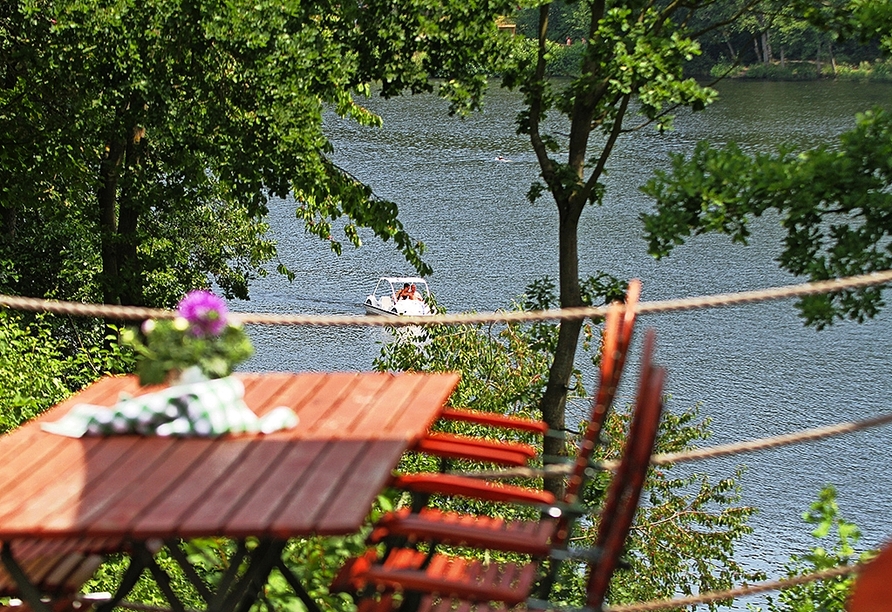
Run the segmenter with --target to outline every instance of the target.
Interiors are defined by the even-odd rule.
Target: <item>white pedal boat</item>
[[[428,301],[430,294],[428,286],[425,280],[419,277],[381,277],[378,282],[373,292],[366,297],[363,306],[368,314],[398,316],[402,315],[413,316],[427,316],[432,314]]]

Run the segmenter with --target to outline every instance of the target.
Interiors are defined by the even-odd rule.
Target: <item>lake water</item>
[[[328,126],[337,162],[383,197],[397,202],[407,230],[428,245],[427,259],[436,271],[428,280],[447,311],[486,311],[509,306],[529,282],[544,276],[557,277],[556,210],[546,197],[531,206],[524,195],[539,171],[527,140],[515,134],[513,119],[520,106],[520,95],[496,89],[487,97],[485,112],[463,120],[446,117],[445,104],[430,96],[367,103],[385,119],[383,130],[362,128],[331,118]],[[790,300],[727,308],[642,317],[641,324],[658,330],[658,360],[668,367],[669,409],[699,404],[703,415],[712,418],[712,444],[762,437],[881,414],[892,409],[892,310],[861,325],[845,321],[821,332],[803,326]],[[638,216],[652,205],[638,190],[656,168],[666,167],[668,152],[688,152],[698,140],[736,140],[748,150],[766,150],[784,141],[810,147],[854,126],[854,113],[875,105],[892,106],[892,86],[826,82],[814,83],[729,82],[719,86],[720,100],[703,113],[679,115],[674,132],[662,135],[649,130],[637,131],[621,143],[609,164],[608,190],[603,207],[586,210],[580,230],[582,275],[602,270],[622,278],[642,278],[644,301],[755,289],[802,282],[779,270],[774,262],[782,232],[775,218],[756,221],[750,246],[733,245],[724,236],[698,236],[658,263],[647,255]],[[789,554],[805,552],[813,543],[800,516],[825,483],[837,486],[842,515],[862,526],[866,546],[876,546],[892,536],[892,475],[886,455],[892,446],[891,426],[825,441],[696,464],[696,468],[720,478],[741,462],[749,467],[743,480],[744,502],[760,508],[752,523],[756,532],[739,547],[739,558],[776,576]],[[252,301],[232,304],[235,309],[261,312],[364,315],[358,305],[380,276],[412,272],[392,247],[369,238],[363,247],[336,258],[325,244],[305,234],[294,217],[294,202],[284,201],[272,207],[271,220],[282,261],[298,275],[293,284],[273,274],[252,286]],[[252,327],[257,354],[244,370],[368,370],[388,334],[379,328]],[[626,401],[632,396],[628,382],[621,391]],[[626,380],[636,376],[633,362]]]

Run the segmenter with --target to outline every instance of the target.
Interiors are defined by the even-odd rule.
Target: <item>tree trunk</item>
[[[559,211],[559,276],[560,304],[562,308],[582,306],[579,276],[578,247],[578,224],[592,187],[585,179],[588,140],[593,128],[592,121],[597,102],[609,90],[607,80],[579,94],[575,99],[570,128],[568,159],[566,166],[572,169],[573,177],[567,176],[558,164],[550,160],[548,148],[539,131],[543,105],[542,97],[547,47],[547,4],[540,7],[539,34],[539,61],[531,88],[530,115],[530,138],[544,178]],[[545,390],[539,406],[544,420],[552,430],[561,431],[565,429],[565,405],[570,381],[574,370],[575,356],[582,325],[580,321],[562,321],[559,328],[558,341]],[[598,75],[598,65],[592,50],[597,47],[597,26],[606,9],[606,0],[594,0],[591,7],[592,19],[589,34],[590,41],[582,67],[583,74]],[[543,444],[543,453],[547,462],[553,462],[567,453],[565,439],[546,437]],[[545,479],[544,487],[558,498],[563,496],[563,479],[559,477]],[[600,164],[592,173],[592,181],[596,181],[604,168]],[[604,155],[608,155],[617,132],[605,144]],[[621,115],[617,125],[621,125]]]
[[[817,44],[816,61],[816,69],[818,78],[820,78],[822,73],[821,56],[821,44],[819,40]]]
[[[566,401],[575,361],[575,356],[583,321],[579,320],[565,320],[560,323],[558,341],[545,392],[540,403],[543,419],[553,430],[561,430],[565,428],[565,415]],[[578,264],[578,222],[583,206],[572,206],[566,202],[559,205],[560,215],[559,237],[560,303],[562,308],[582,306]],[[543,453],[549,462],[554,462],[556,458],[566,454],[565,440],[558,438],[546,437],[543,446]],[[559,478],[546,479],[545,488],[558,496],[563,493],[563,480]]]
[[[9,207],[2,207],[2,240],[8,244],[12,244],[14,242],[16,235],[16,211],[14,205],[10,205]]]
[[[763,51],[763,59],[765,64],[770,64],[773,59],[768,30],[764,30],[761,35],[761,39]]]
[[[783,69],[784,68],[786,67],[785,60],[785,50],[784,46],[780,46],[780,65]]]
[[[143,305],[143,294],[142,271],[137,251],[138,247],[137,229],[139,218],[139,206],[134,189],[134,183],[138,178],[140,171],[143,142],[145,131],[142,127],[134,127],[128,142],[125,157],[125,168],[127,172],[127,178],[121,191],[119,200],[118,243],[118,250],[117,254],[121,289],[119,298],[121,303],[127,305]]]
[[[764,61],[761,48],[760,49],[759,41],[758,37],[753,36],[753,41],[754,49],[756,57],[758,63],[764,63]]]
[[[727,30],[723,28],[721,31],[724,42],[728,48],[729,52],[729,58],[731,62],[735,61],[737,57],[737,53],[733,46]]]
[[[131,129],[128,138],[111,141],[106,148],[106,156],[100,167],[101,184],[98,196],[100,219],[102,266],[101,281],[104,302],[108,304],[142,305],[142,280],[137,254],[138,241],[136,232],[140,213],[132,188],[141,162],[142,144],[144,129],[138,126]],[[127,180],[122,180],[123,173]]]
[[[124,159],[126,144],[123,140],[114,140],[106,145],[106,155],[100,166],[100,184],[98,199],[102,262],[101,281],[104,302],[108,304],[120,304],[120,284],[117,239],[118,224],[117,197],[120,169]]]
[[[97,196],[99,211],[102,268],[100,274],[100,284],[103,294],[103,301],[107,304],[120,304],[120,283],[118,251],[118,222],[117,201],[120,172],[125,157],[126,143],[122,140],[114,140],[106,144],[106,155],[100,165],[100,186]],[[111,349],[114,343],[112,339],[115,333],[113,326],[118,326],[122,322],[111,319],[105,319],[106,330],[104,343],[105,349]]]
[[[828,55],[829,53],[834,79],[837,75],[837,65],[835,61],[835,57],[833,53],[832,47],[832,43],[828,43]]]

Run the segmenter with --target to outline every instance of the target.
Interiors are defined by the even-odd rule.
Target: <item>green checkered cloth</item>
[[[42,429],[51,433],[79,438],[85,435],[139,434],[149,436],[214,437],[229,433],[268,433],[297,426],[298,417],[292,410],[284,406],[276,408],[262,418],[257,416],[244,402],[244,387],[241,381],[232,376],[223,378],[172,386],[160,391],[136,397],[123,398],[112,408],[78,403],[61,420],[41,424]]]

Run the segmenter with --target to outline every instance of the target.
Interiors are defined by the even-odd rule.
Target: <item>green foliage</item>
[[[581,72],[582,61],[585,53],[585,45],[578,41],[570,45],[560,42],[548,42],[546,56],[547,66],[546,71],[549,76],[556,77],[578,77]],[[537,42],[533,39],[519,37],[514,52],[514,60],[522,60],[528,63],[534,62],[537,51]]]
[[[54,332],[59,328],[48,315],[29,320],[20,314],[0,310],[0,433],[8,431],[37,415],[107,372],[123,372],[132,366],[133,358],[115,344],[109,349],[86,345],[75,348]]]
[[[164,0],[110,2],[106,0],[15,0],[0,7],[0,229],[0,289],[7,293],[170,307],[187,289],[215,284],[229,297],[246,298],[249,284],[276,255],[265,221],[270,200],[292,197],[307,231],[322,238],[339,254],[344,243],[360,246],[360,227],[393,244],[420,273],[431,272],[422,258],[425,246],[408,234],[398,217],[397,204],[381,200],[328,158],[332,148],[322,130],[323,113],[330,110],[364,125],[380,125],[381,120],[355,101],[379,81],[384,96],[431,89],[430,76],[442,78],[440,92],[452,101],[455,112],[478,107],[486,79],[504,57],[509,38],[497,36],[495,19],[512,8],[506,0],[447,0],[275,2]],[[344,234],[336,236],[331,228],[340,219]]]
[[[253,355],[253,346],[241,325],[227,324],[218,335],[200,335],[193,332],[185,318],[178,317],[174,319],[151,321],[143,325],[144,342],[134,330],[128,328],[121,333],[121,341],[126,345],[132,346],[137,355],[137,371],[142,385],[164,383],[172,372],[181,372],[191,367],[197,367],[207,378],[220,378],[230,375],[235,365]]]
[[[792,577],[829,569],[839,566],[868,561],[877,551],[857,552],[855,548],[861,536],[859,528],[840,516],[834,487],[828,486],[820,491],[818,498],[803,515],[803,519],[814,527],[812,534],[819,542],[835,536],[832,549],[817,544],[809,553],[802,555],[793,555],[786,567],[787,575]],[[845,612],[847,600],[854,582],[853,576],[828,579],[796,586],[781,591],[776,598],[768,597],[768,612]]]
[[[819,77],[816,67],[810,63],[788,63],[784,66],[777,64],[757,64],[748,67],[739,74],[740,77],[780,81],[813,80]]]
[[[549,4],[549,23],[548,40],[564,46],[566,39],[570,38],[572,42],[581,42],[587,34],[589,27],[586,19],[588,7],[584,2],[557,0]],[[534,39],[538,37],[538,30],[539,6],[523,6],[517,12],[515,19],[519,33],[526,37]]]
[[[743,78],[788,81],[803,80],[812,80],[822,77],[832,77],[838,80],[851,80],[871,82],[887,82],[892,81],[892,60],[863,61],[857,64],[838,63],[835,68],[825,64],[822,68],[822,74],[818,75],[818,66],[812,62],[788,62],[783,67],[779,64],[763,64],[748,66],[736,66],[724,61],[714,64],[710,69],[710,75],[717,78]]]
[[[356,64],[356,73],[349,85],[379,83],[383,97],[391,97],[407,91],[412,93],[430,91],[435,87],[429,77],[440,78],[439,93],[451,101],[450,111],[461,113],[480,108],[481,97],[490,75],[501,71],[510,38],[499,35],[496,23],[498,17],[509,14],[516,5],[506,0],[390,0],[385,1],[338,3],[334,9],[350,27],[343,28],[343,38]]]
[[[0,311],[0,408],[0,431],[4,432],[33,417],[41,411],[64,398],[69,392],[63,382],[64,373],[67,365],[44,327],[37,323],[30,327],[20,327],[20,318],[11,316],[5,311]]]
[[[848,65],[844,64],[839,66],[836,74],[839,79],[855,80],[873,82],[892,82],[892,60],[886,59],[873,62],[862,62],[857,65]]]
[[[749,234],[748,220],[773,208],[787,232],[778,262],[784,270],[815,280],[823,280],[892,268],[892,196],[892,114],[878,109],[858,116],[856,129],[841,136],[837,146],[824,145],[797,155],[783,148],[775,154],[747,155],[733,142],[718,150],[701,141],[689,159],[674,154],[671,172],[660,172],[641,189],[656,200],[656,212],[642,215],[651,254],[661,258],[691,235],[712,232],[729,234],[734,241],[746,244]],[[798,305],[807,323],[821,328],[845,316],[860,321],[875,315],[883,304],[881,287],[804,297]]]

